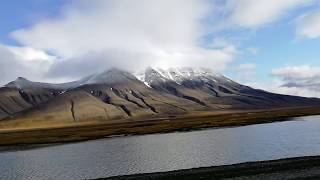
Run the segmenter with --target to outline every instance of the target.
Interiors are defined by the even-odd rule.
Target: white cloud
[[[12,37],[22,44],[25,48],[11,47],[6,47],[6,53],[10,52],[14,62],[19,62],[30,77],[69,79],[74,79],[112,67],[117,67],[129,70],[135,70],[147,66],[159,66],[165,68],[171,66],[201,66],[210,67],[218,71],[224,70],[235,58],[238,53],[236,43],[227,40],[211,29],[219,28],[221,24],[225,28],[236,28],[243,27],[246,33],[247,29],[254,29],[275,21],[286,15],[288,11],[315,1],[316,0],[225,0],[221,1],[199,0],[99,0],[93,1],[79,0],[72,3],[62,10],[62,14],[58,18],[50,19],[44,19],[30,27],[19,29],[11,33]],[[234,70],[249,77],[256,68],[254,64],[243,64]],[[211,42],[205,37],[205,45],[201,42],[202,38],[208,34],[215,39]],[[247,49],[250,53],[255,54],[259,53],[259,49],[252,47]],[[49,55],[44,51],[51,52],[60,59]],[[12,77],[18,73],[6,72]],[[211,24],[211,18],[218,20]],[[8,63],[8,60],[0,63]]]
[[[262,89],[266,91],[275,93],[280,94],[290,95],[306,97],[319,97],[320,99],[320,91],[303,87],[289,87],[283,86],[284,81],[275,80],[270,83],[261,83],[253,82],[247,83],[245,84],[254,88],[261,89]]]
[[[254,88],[261,89],[274,93],[291,95],[309,97],[320,97],[320,67],[308,65],[303,65],[299,66],[289,66],[277,69],[273,69],[271,75],[275,76],[269,81],[262,82],[254,76],[239,75],[237,79],[244,84],[250,86]],[[243,66],[246,67],[246,65]],[[250,70],[250,66],[249,67]]]
[[[32,61],[36,60],[41,61],[52,62],[57,57],[50,55],[49,56],[46,52],[39,50],[28,47],[9,46],[8,46],[5,47],[13,53],[13,54],[19,58],[23,59],[27,61]]]
[[[74,77],[80,74],[73,69],[83,69],[85,74],[94,72],[98,69],[112,67],[118,67],[126,69],[139,68],[152,65],[164,67],[171,66],[202,66],[211,67],[218,71],[224,69],[228,63],[232,61],[236,53],[235,47],[231,44],[226,44],[219,47],[203,47],[199,45],[199,41],[207,32],[207,25],[203,19],[209,16],[214,9],[213,4],[206,0],[139,0],[135,1],[127,0],[98,0],[94,1],[81,1],[82,6],[74,5],[66,9],[62,17],[57,19],[50,19],[40,22],[29,28],[21,29],[12,33],[13,37],[24,45],[50,51],[63,58],[53,65],[50,74]]]
[[[48,71],[50,67],[53,62],[54,57],[48,55],[43,51],[25,47],[4,46],[0,44],[0,85],[7,83],[15,79],[20,76],[20,77],[24,77],[31,78],[35,80],[43,80],[43,75]]]
[[[272,75],[276,76],[281,77],[288,81],[297,80],[305,80],[318,79],[318,77],[320,81],[320,67],[316,66],[306,65],[303,65],[299,66],[288,66],[283,68],[275,69],[272,70]]]
[[[260,1],[254,0],[228,0],[226,3],[226,8],[230,15],[228,22],[232,25],[234,25],[246,28],[257,28],[266,24],[273,22],[286,15],[287,11],[291,10],[295,8],[309,3],[314,2],[314,0],[258,0]]]
[[[301,16],[297,19],[296,29],[296,33],[299,37],[308,38],[319,38],[320,36],[320,20],[319,22],[320,16],[320,10],[318,10],[316,11],[310,12],[305,14]]]
[[[311,95],[319,97],[320,83],[320,67],[316,66],[304,65],[300,65],[302,66],[290,66],[282,68],[272,70],[272,75],[273,75],[281,79],[281,88],[289,90],[295,91],[299,94],[299,91],[305,95],[303,96],[311,96]]]

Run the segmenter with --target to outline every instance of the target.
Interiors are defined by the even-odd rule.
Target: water
[[[312,116],[308,117],[296,118],[292,121],[236,127],[232,128],[212,129],[188,132],[180,132],[127,137],[121,137],[54,146],[42,148],[20,151],[0,152],[0,179],[80,179],[104,177],[127,174],[166,171],[180,169],[237,163],[250,161],[267,160],[291,157],[314,155],[320,155],[320,116]]]

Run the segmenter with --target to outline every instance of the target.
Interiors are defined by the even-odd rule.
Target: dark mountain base
[[[224,179],[244,179],[249,180],[262,179],[269,180],[280,179],[284,180],[295,179],[320,179],[320,156],[315,156],[313,157],[304,157],[292,158],[268,161],[246,163],[231,165],[220,166],[201,168],[174,171],[170,172],[156,173],[145,174],[124,176],[105,178],[103,179],[107,180],[165,180],[201,180]]]
[[[320,114],[320,107],[301,107],[299,108],[283,108],[264,110],[250,110],[219,112],[200,112],[195,115],[191,115],[167,119],[168,118],[148,119],[142,120],[134,119],[105,123],[80,124],[76,126],[69,126],[58,128],[48,128],[36,129],[20,130],[0,131],[0,145],[38,144],[48,143],[71,142],[109,137],[113,135],[125,135],[157,133],[161,133],[175,131],[184,131],[204,128],[215,127],[237,126],[262,123],[266,123],[278,121],[284,121],[291,117],[312,115],[316,115]]]

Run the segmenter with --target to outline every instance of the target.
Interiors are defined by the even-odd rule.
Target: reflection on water
[[[230,164],[242,162],[283,158],[310,155],[320,155],[320,116],[297,118],[293,121],[245,126],[241,127],[203,130],[199,131],[185,132],[114,138],[70,144],[33,149],[22,151],[9,151],[0,153],[0,171],[1,179],[79,179],[103,177],[127,174],[163,171],[217,165]]]

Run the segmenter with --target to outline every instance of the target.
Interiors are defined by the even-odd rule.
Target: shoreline
[[[248,180],[259,179],[267,179],[265,180],[274,179],[320,179],[320,156],[306,156],[304,157],[298,157],[264,161],[242,163],[229,165],[206,167],[188,169],[165,172],[161,172],[129,175],[109,177],[107,178],[99,178],[96,180],[159,180],[163,179],[174,180],[195,180],[199,179],[203,180],[220,179],[244,179]]]
[[[104,138],[110,138],[116,136],[141,135],[145,134],[164,133],[180,131],[187,131],[211,128],[215,128],[232,127],[265,123],[269,123],[289,120],[290,118],[302,116],[320,115],[320,107],[298,107],[296,108],[266,109],[264,110],[252,110],[232,111],[223,113],[205,112],[199,115],[192,115],[180,117],[168,118],[163,118],[148,120],[134,120],[120,121],[117,123],[100,123],[67,127],[61,127],[37,129],[0,131],[0,146],[12,146],[42,144],[59,143],[76,142]]]

